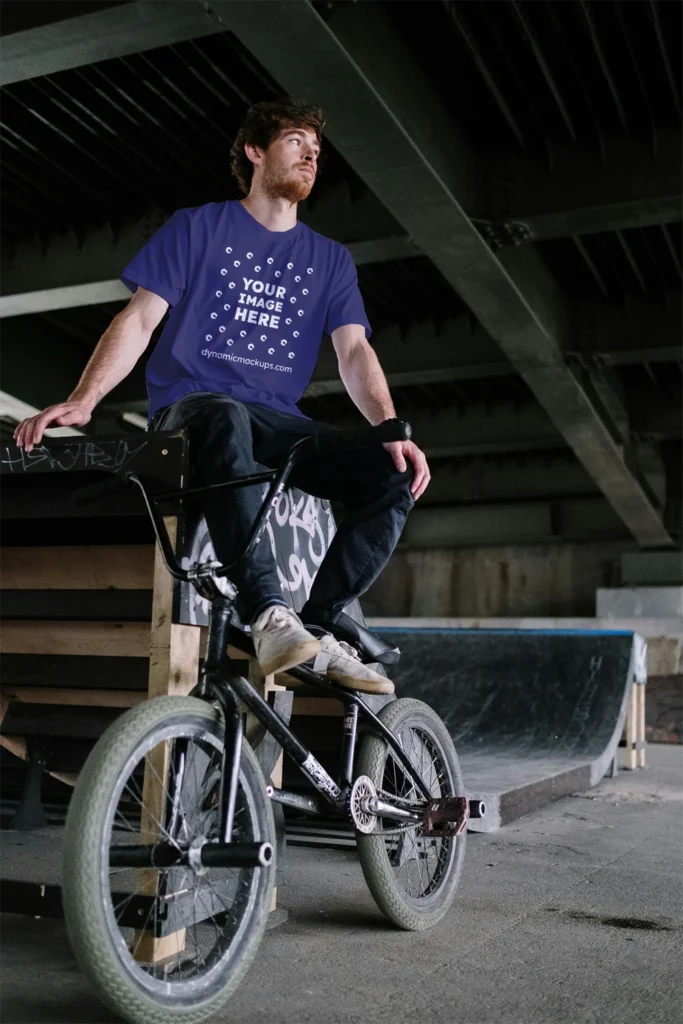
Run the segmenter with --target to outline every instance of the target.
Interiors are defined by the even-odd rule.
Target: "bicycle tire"
[[[446,914],[454,899],[462,870],[466,843],[466,833],[456,839],[426,840],[419,827],[398,835],[415,835],[415,850],[418,858],[425,857],[427,848],[446,852],[445,867],[434,891],[418,897],[412,896],[399,881],[401,867],[397,872],[395,851],[391,849],[391,839],[388,835],[356,832],[357,847],[364,876],[374,900],[387,919],[404,930],[423,930],[433,926]],[[381,709],[378,716],[385,726],[397,735],[405,736],[407,729],[421,736],[420,742],[442,763],[442,781],[433,783],[430,788],[434,796],[465,796],[464,783],[457,755],[452,740],[440,718],[427,704],[411,698],[403,698],[392,702]],[[386,741],[377,733],[367,733],[360,742],[355,774],[367,776],[378,790],[393,789],[387,780],[389,762],[395,775],[397,764]],[[398,824],[387,819],[379,819],[375,826],[377,832]],[[419,842],[423,842],[423,851],[416,849]]]
[[[221,751],[221,712],[205,702],[191,697],[159,697],[124,713],[97,742],[80,776],[67,815],[63,859],[63,906],[69,938],[79,964],[104,1003],[132,1024],[198,1024],[221,1008],[239,984],[255,956],[266,927],[275,875],[275,863],[259,869],[245,880],[249,891],[243,924],[234,930],[239,936],[238,949],[233,941],[224,965],[220,960],[209,991],[198,985],[196,996],[178,999],[177,991],[167,996],[149,988],[154,984],[128,962],[133,959],[118,930],[118,942],[114,930],[119,926],[106,891],[109,868],[107,829],[114,830],[114,815],[128,768],[141,753],[169,740],[169,734],[196,731],[204,744]],[[256,840],[271,842],[275,851],[275,826],[264,779],[252,748],[244,741],[242,753],[239,790],[247,811],[246,819]]]

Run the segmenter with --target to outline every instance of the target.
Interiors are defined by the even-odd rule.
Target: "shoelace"
[[[290,624],[290,616],[287,609],[277,605],[273,607],[267,621],[262,625],[262,630],[271,629],[281,629]]]
[[[356,649],[346,642],[337,640],[330,634],[324,639],[324,647],[325,653],[330,653],[338,655],[346,655],[356,661],[361,662],[361,659]]]

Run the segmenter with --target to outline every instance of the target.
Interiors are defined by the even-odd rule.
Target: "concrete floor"
[[[318,1024],[431,1021],[465,1024],[632,1024],[677,1024],[682,1018],[683,997],[681,943],[683,919],[683,747],[649,747],[649,769],[606,780],[588,794],[567,798],[496,833],[470,835],[461,890],[445,922],[426,933],[402,933],[385,925],[367,891],[353,853],[290,848],[287,883],[280,888],[280,904],[290,909],[288,922],[268,935],[249,975],[219,1021],[243,1024]],[[105,1024],[116,1019],[91,996],[69,951],[62,922],[1,915],[2,1015],[3,1024]]]

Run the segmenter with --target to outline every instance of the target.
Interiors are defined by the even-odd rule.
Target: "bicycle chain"
[[[370,835],[375,836],[393,835],[402,833],[421,826],[421,822],[407,822],[389,829],[374,830]],[[380,789],[377,789],[377,796],[385,799],[399,805],[403,804],[409,809],[413,809],[418,810],[419,808],[407,798],[403,798]],[[378,821],[380,816],[378,815]]]

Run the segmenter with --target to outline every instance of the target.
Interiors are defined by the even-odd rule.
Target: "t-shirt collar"
[[[296,236],[300,230],[301,224],[298,220],[293,227],[285,231],[277,232],[269,230],[252,216],[239,200],[235,200],[234,202],[239,214],[247,220],[251,229],[275,240],[279,239],[286,240],[290,239]]]

